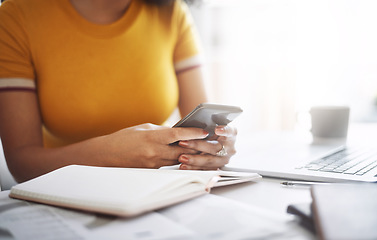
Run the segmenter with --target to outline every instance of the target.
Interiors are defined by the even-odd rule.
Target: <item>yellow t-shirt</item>
[[[0,90],[33,89],[37,92],[44,128],[45,146],[59,146],[110,133],[126,127],[148,122],[159,124],[163,123],[177,106],[179,96],[176,73],[199,65],[197,43],[188,9],[183,2],[177,1],[167,6],[158,6],[147,4],[140,0],[133,0],[124,15],[116,22],[106,25],[93,24],[79,15],[68,0],[6,0],[0,8]]]

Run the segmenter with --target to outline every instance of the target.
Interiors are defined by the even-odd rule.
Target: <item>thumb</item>
[[[209,134],[208,132],[200,128],[194,128],[179,127],[175,128],[165,129],[161,130],[161,134],[157,134],[163,139],[159,139],[163,142],[168,143],[172,143],[183,140],[202,139],[206,138]]]

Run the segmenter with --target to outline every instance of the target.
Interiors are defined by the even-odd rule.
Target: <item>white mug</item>
[[[311,132],[314,138],[319,138],[323,139],[332,138],[341,138],[345,139],[347,137],[349,121],[350,109],[348,106],[315,106],[310,109],[311,121]]]

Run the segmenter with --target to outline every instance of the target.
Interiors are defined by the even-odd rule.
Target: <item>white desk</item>
[[[248,183],[212,189],[212,194],[236,201],[255,209],[266,209],[274,213],[287,216],[286,211],[288,205],[296,203],[307,203],[311,202],[311,198],[309,188],[289,187],[282,186],[280,183],[282,179],[263,178],[259,183]],[[241,146],[238,156],[234,161],[241,161],[246,157],[251,161],[253,158],[274,157],[273,153],[267,150],[274,145],[279,145],[281,149],[285,150],[287,153],[279,156],[303,158],[308,157],[312,154],[317,154],[320,149],[315,147],[311,147],[308,136],[290,133],[270,133],[253,134],[247,138],[246,145]],[[357,142],[366,137],[377,136],[377,124],[364,126],[366,125],[351,126],[349,134],[349,142]],[[315,236],[294,222],[293,226],[296,233],[294,239],[315,239]],[[214,216],[208,223],[204,223],[202,227],[206,229],[206,224],[214,226],[221,225],[222,221],[221,217]],[[0,225],[1,227],[3,213],[1,209],[1,203],[5,201],[7,192],[2,192],[0,195]],[[117,224],[132,224],[127,226],[133,226],[129,229],[135,229],[143,223],[124,221],[121,223],[117,222]],[[191,209],[185,209],[187,214],[187,218],[197,210],[196,206],[190,205],[186,205]],[[285,141],[284,139],[291,139],[294,138],[294,141]],[[239,143],[244,136],[241,136]],[[221,213],[221,208],[217,210]],[[226,238],[229,239],[238,239],[236,238]],[[88,218],[80,216],[84,219]],[[288,142],[292,144],[285,144]],[[120,227],[124,229],[127,227]]]
[[[317,144],[312,144],[313,140],[309,132],[303,132],[297,131],[295,132],[263,132],[251,134],[247,136],[240,134],[237,144],[238,153],[232,161],[237,165],[237,162],[246,161],[262,161],[267,158],[274,158],[278,159],[282,162],[286,159],[305,159],[315,157],[341,143],[334,142]],[[282,179],[264,178],[259,184],[245,184],[241,186],[233,186],[220,189],[215,189],[212,193],[272,210],[278,213],[285,213],[288,205],[292,203],[310,202],[311,198],[309,188],[298,188],[286,187],[281,185]],[[362,124],[351,124],[349,130],[348,135],[347,144],[354,145],[362,143],[371,144],[375,144],[377,140],[377,123],[364,123]]]
[[[311,203],[310,189],[306,187],[286,187],[281,185],[282,179],[263,178],[260,182],[256,183],[246,183],[238,185],[219,188],[215,188],[210,193],[232,199],[247,204],[264,208],[280,214],[286,214],[287,206],[294,203]]]

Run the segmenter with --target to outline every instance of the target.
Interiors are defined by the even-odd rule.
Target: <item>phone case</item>
[[[215,104],[203,103],[198,105],[195,109],[173,126],[174,127],[194,127],[201,128],[209,132],[209,136],[207,138],[211,137],[214,133],[215,127],[219,125],[226,125],[233,121],[233,120],[243,112],[241,108],[236,106],[225,105]]]

